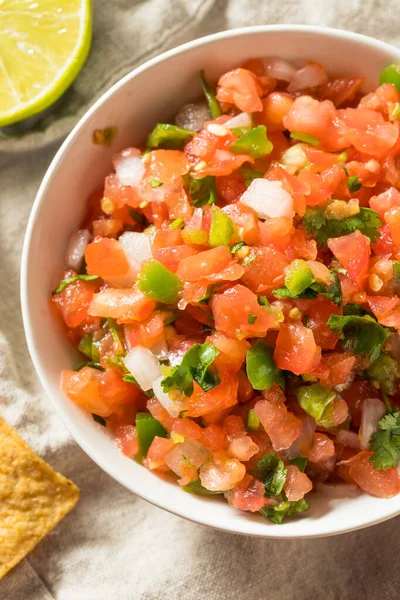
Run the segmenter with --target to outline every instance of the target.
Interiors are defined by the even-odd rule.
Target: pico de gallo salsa
[[[275,523],[308,509],[307,494],[320,485],[349,485],[384,499],[399,494],[400,426],[400,65],[390,65],[382,72],[377,89],[363,95],[363,77],[329,77],[321,64],[310,61],[299,69],[280,58],[253,59],[221,76],[214,88],[202,72],[203,101],[182,106],[172,123],[157,123],[142,147],[126,148],[113,157],[113,170],[105,179],[104,187],[89,198],[87,215],[81,229],[71,236],[66,255],[66,270],[51,299],[83,361],[74,370],[64,370],[61,385],[67,396],[111,431],[120,450],[158,475],[170,474],[187,493],[223,496],[232,508],[258,513]]]

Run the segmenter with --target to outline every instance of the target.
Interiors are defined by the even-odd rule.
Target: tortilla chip
[[[12,428],[0,417],[0,579],[35,547],[75,505],[79,497],[79,489],[70,481],[55,471],[32,451]]]

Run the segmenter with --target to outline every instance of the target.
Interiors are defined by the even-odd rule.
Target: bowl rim
[[[175,56],[220,40],[252,34],[275,32],[292,32],[319,36],[324,35],[342,40],[355,41],[373,48],[400,56],[400,50],[393,45],[365,35],[336,28],[308,25],[276,24],[244,27],[222,31],[187,42],[152,58],[129,72],[115,83],[98,98],[80,119],[61,145],[51,162],[41,182],[31,209],[23,244],[21,259],[20,299],[23,322],[28,349],[36,372],[47,397],[74,440],[89,457],[107,474],[132,492],[153,505],[175,515],[201,525],[205,525],[224,532],[261,538],[282,539],[301,539],[327,537],[355,531],[381,523],[400,514],[400,507],[374,519],[360,519],[359,523],[350,527],[339,523],[334,529],[327,527],[316,533],[290,533],[290,528],[267,528],[249,532],[226,526],[221,526],[213,520],[211,510],[199,517],[188,511],[177,509],[171,504],[140,488],[140,483],[133,480],[130,486],[108,466],[101,453],[92,446],[81,433],[74,420],[65,411],[59,401],[55,398],[41,363],[40,354],[36,347],[34,330],[35,326],[30,314],[28,288],[29,266],[29,254],[41,206],[45,198],[47,189],[56,175],[64,154],[72,143],[75,137],[101,105],[107,102],[114,94],[129,81],[144,71]]]

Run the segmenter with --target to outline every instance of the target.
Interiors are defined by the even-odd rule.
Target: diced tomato
[[[240,238],[247,244],[253,245],[258,243],[260,233],[258,216],[252,208],[240,202],[222,208],[223,212],[229,216],[237,227],[240,234]]]
[[[278,250],[282,252],[286,250],[292,239],[293,229],[293,219],[285,217],[281,217],[277,218],[271,218],[259,222],[260,238],[262,246],[269,246],[271,245]]]
[[[245,337],[264,337],[267,330],[274,324],[274,317],[265,310],[258,302],[256,295],[243,285],[238,284],[222,293],[213,295],[210,303],[214,317],[216,330],[224,333],[229,337],[241,339]],[[249,322],[249,315],[253,315],[251,321],[255,322]]]
[[[304,473],[300,471],[298,467],[293,465],[286,465],[287,475],[283,489],[288,500],[291,501],[297,501],[302,499],[306,493],[310,492],[313,486],[311,481],[308,476]]]
[[[203,431],[201,427],[197,423],[191,419],[185,418],[179,419],[174,420],[172,428],[172,432],[180,435],[184,437],[189,439],[200,440]]]
[[[91,412],[103,417],[108,417],[112,412],[117,412],[126,405],[134,404],[140,394],[140,390],[135,386],[129,383],[123,381],[122,374],[119,370],[110,368],[103,372],[90,367],[85,367],[78,372],[72,371],[63,371],[61,387],[71,400],[80,406]]]
[[[280,131],[284,131],[285,127],[283,123],[283,120],[290,110],[293,104],[294,100],[289,94],[280,92],[272,92],[262,101],[263,107],[263,111],[258,119],[266,125],[269,132]]]
[[[223,176],[216,178],[216,184],[217,192],[221,197],[227,204],[231,204],[237,202],[241,196],[247,189],[243,175],[239,171],[235,171],[229,175]]]
[[[121,219],[113,218],[102,218],[104,219],[94,220],[92,224],[93,226],[93,235],[96,236],[115,238],[117,237],[119,233],[123,230],[124,224]]]
[[[125,326],[124,331],[125,337],[129,350],[135,346],[139,345],[143,347],[150,348],[160,342],[164,337],[164,323],[165,313],[158,311],[154,311],[148,318],[141,322],[136,322]]]
[[[243,269],[234,258],[230,252],[229,248],[225,246],[218,246],[218,247],[198,253],[181,261],[176,273],[182,280],[190,282],[196,282],[200,280],[206,281],[210,283],[223,280],[232,281],[240,278],[243,273]]]
[[[322,433],[316,432],[313,436],[313,441],[311,449],[308,458],[309,461],[316,464],[323,464],[328,462],[335,458],[336,452],[334,442],[327,435]]]
[[[394,207],[400,207],[400,193],[395,187],[391,187],[383,192],[375,196],[371,197],[369,203],[371,208],[376,211],[379,215],[381,219],[383,219],[386,211]]]
[[[123,454],[129,457],[134,457],[137,452],[138,452],[139,448],[138,440],[136,434],[136,428],[132,425],[128,424],[126,425],[118,425],[114,428],[115,442],[117,446]]]
[[[148,176],[164,183],[180,177],[188,172],[190,168],[190,164],[184,153],[177,150],[162,150],[154,150],[146,155],[145,165]]]
[[[165,459],[166,455],[174,448],[175,444],[171,439],[163,438],[155,436],[149,448],[144,464],[148,469],[152,470],[156,470],[162,472],[169,471],[170,467],[166,464]]]
[[[285,405],[285,398],[281,390],[277,384],[273,384],[264,394],[264,399],[257,402],[254,409],[260,420],[265,430],[270,438],[275,452],[289,448],[296,439],[301,435],[302,429],[302,422],[292,412],[288,411]]]
[[[98,324],[98,320],[91,317],[89,313],[89,307],[92,301],[95,292],[98,288],[98,283],[95,281],[90,282],[81,280],[78,280],[68,285],[62,292],[52,296],[52,301],[57,307],[66,326],[70,328],[74,328],[85,325],[93,325]],[[74,272],[69,271],[65,273],[64,278],[75,276]]]
[[[381,296],[370,296],[368,299],[369,306],[377,318],[380,324],[389,327],[400,328],[400,299],[396,296],[391,297]]]
[[[255,479],[250,475],[247,474],[242,481],[229,491],[226,497],[230,506],[236,509],[253,512],[257,512],[267,504],[268,500],[265,496],[265,486],[259,481]]]
[[[106,288],[94,295],[88,310],[89,314],[93,316],[97,316],[106,318],[111,317],[116,319],[119,324],[130,323],[136,321],[142,321],[151,315],[155,307],[155,302],[143,294],[138,288],[124,289],[118,289]]]
[[[298,375],[312,372],[317,366],[321,359],[321,348],[316,344],[313,333],[310,329],[306,328],[301,322],[297,321],[289,324],[281,324],[274,352],[274,359],[278,367],[281,369],[289,370]]]
[[[262,93],[262,89],[258,83],[257,78],[251,71],[239,68],[224,74],[218,81],[217,94],[217,98],[220,102],[233,104],[243,112],[255,112],[262,111],[263,107],[260,97]]]
[[[394,146],[398,138],[399,131],[396,124],[384,121],[382,115],[374,111],[364,108],[346,108],[337,112],[341,123],[341,132],[348,145],[353,145],[356,149],[379,159]]]
[[[321,98],[331,100],[335,105],[338,108],[347,103],[355,99],[366,81],[363,77],[344,77],[329,80],[322,89],[321,94]]]
[[[136,189],[130,186],[125,186],[121,184],[118,178],[114,173],[105,178],[104,199],[107,199],[108,209],[106,214],[113,214],[119,209],[127,205],[134,208],[138,207],[141,202],[141,198]]]
[[[369,238],[364,235],[357,230],[353,233],[336,238],[330,238],[328,241],[328,246],[338,260],[344,267],[353,281],[362,288],[366,285],[369,269],[369,259],[371,251]]]
[[[296,300],[295,302],[304,317],[307,317],[307,326],[313,333],[316,344],[325,350],[330,350],[334,349],[339,339],[339,334],[333,333],[330,327],[326,324],[331,315],[342,315],[342,310],[334,302],[322,297],[315,300]]]
[[[224,450],[228,445],[228,441],[226,436],[222,429],[218,426],[214,424],[210,424],[202,430],[201,438],[201,442],[204,447],[213,452],[218,451]]]
[[[253,246],[247,258],[248,263],[244,268],[244,273],[241,280],[247,287],[257,294],[269,292],[283,285],[285,275],[284,270],[289,264],[288,258],[281,252],[277,250],[272,246],[265,247],[261,246]]]
[[[182,404],[184,406],[183,410],[187,410],[184,416],[191,417],[198,417],[215,411],[219,411],[232,406],[236,404],[237,400],[237,396],[238,382],[237,375],[229,371],[223,371],[220,369],[219,374],[221,383],[209,391],[204,391],[194,380],[194,392],[189,398],[185,398]]]
[[[250,344],[245,340],[240,340],[228,337],[220,332],[217,331],[206,338],[206,342],[213,344],[220,352],[220,354],[215,361],[216,366],[221,365],[226,366],[235,371],[240,369],[246,357],[247,352],[250,348]]]
[[[366,380],[359,377],[356,377],[352,383],[340,393],[345,400],[350,408],[351,422],[355,427],[359,427],[361,423],[361,408],[363,401],[367,398],[379,398],[380,396],[379,391],[372,387],[372,385]]]
[[[369,451],[365,450],[359,453],[355,456],[347,461],[349,467],[349,475],[360,488],[369,493],[382,498],[389,498],[400,492],[400,484],[399,477],[395,468],[384,470],[375,470],[373,464],[369,461],[373,453]]]
[[[332,151],[340,150],[351,144],[343,140],[338,127],[335,108],[333,104],[330,100],[325,100],[321,102],[308,96],[299,96],[295,101],[292,107],[283,120],[284,127],[292,132],[299,132],[317,138],[321,143],[324,149]]]
[[[355,357],[345,353],[333,353],[331,354],[324,355],[319,365],[312,374],[319,378],[321,384],[325,386],[334,387],[345,384],[348,380],[356,363]]]
[[[380,234],[375,243],[371,244],[371,248],[373,253],[378,255],[382,255],[386,256],[391,257],[395,249],[394,243],[390,231],[390,227],[386,224],[382,225],[378,230]]]
[[[106,238],[98,237],[86,247],[85,255],[86,267],[88,274],[95,275],[105,278],[126,275],[129,271],[131,267],[125,252],[121,244],[117,240]]]

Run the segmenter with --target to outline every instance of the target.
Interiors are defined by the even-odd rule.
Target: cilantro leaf
[[[229,149],[236,154],[247,154],[255,158],[261,158],[271,153],[273,149],[273,144],[267,137],[267,133],[265,125],[260,125],[246,132],[238,139],[231,144]]]
[[[307,466],[308,459],[304,457],[298,457],[290,459],[289,460],[289,464],[295,466],[299,467],[298,468],[301,472],[305,472],[306,464]]]
[[[315,299],[319,294],[329,299],[339,306],[341,306],[343,301],[340,280],[336,272],[332,270],[330,270],[333,279],[331,284],[325,285],[324,284],[315,282],[298,294],[292,292],[285,286],[275,289],[272,293],[274,296],[283,297],[294,299]]]
[[[217,199],[217,195],[215,181],[215,176],[207,176],[200,179],[194,179],[188,175],[184,177],[184,181],[191,199],[192,206],[197,207],[201,207],[214,204]]]
[[[397,466],[400,460],[400,410],[386,415],[380,420],[379,425],[380,430],[372,435],[370,442],[370,447],[374,452],[369,461],[373,463],[376,470],[386,470]]]
[[[356,303],[350,303],[343,307],[343,315],[346,316],[354,315],[355,316],[365,316],[367,315],[373,318],[374,318],[374,316],[372,312],[365,309],[363,307]]]
[[[258,317],[255,315],[250,313],[248,316],[248,323],[251,324],[255,324],[255,321],[256,323]]]
[[[186,143],[190,139],[195,135],[194,131],[183,129],[177,126],[171,124],[159,123],[155,127],[149,135],[148,135],[146,143],[147,148],[152,149],[160,147],[170,149],[181,149]]]
[[[315,240],[321,245],[326,245],[329,238],[334,238],[346,235],[358,230],[363,234],[370,238],[371,242],[375,242],[380,235],[378,229],[382,224],[377,213],[372,209],[361,207],[359,213],[350,217],[341,220],[335,219],[328,219],[325,215],[325,208],[309,207],[303,219],[303,225],[308,233],[314,236]]]
[[[215,359],[219,355],[219,351],[213,344],[207,343],[201,344],[194,344],[185,354],[180,365],[173,367],[167,376],[161,381],[161,385],[164,391],[168,392],[172,389],[182,390],[186,396],[191,396],[193,392],[193,380],[197,382],[204,391],[209,391],[220,384],[220,380],[216,371],[210,368]]]
[[[346,351],[367,357],[372,365],[379,357],[384,343],[390,332],[389,330],[367,315],[361,316],[351,315],[347,316],[331,315],[327,322],[327,324],[334,333],[340,333],[343,347]]]
[[[362,188],[362,184],[359,180],[358,176],[350,176],[347,182],[347,187],[350,193],[354,194]]]
[[[108,427],[107,426],[106,420],[103,417],[98,415],[94,413],[92,413],[92,416],[93,420],[104,427]]]
[[[245,186],[249,187],[253,180],[259,178],[263,178],[264,174],[261,172],[254,169],[250,167],[244,167],[244,166],[239,169],[239,171],[242,175],[245,181]]]
[[[366,372],[367,376],[371,379],[379,382],[379,386],[382,392],[393,395],[398,391],[400,375],[400,364],[390,356],[383,351],[375,363],[370,366]]]
[[[307,511],[309,507],[308,503],[304,498],[297,501],[289,501],[285,500],[272,507],[271,506],[267,506],[259,510],[259,513],[265,518],[276,524],[280,524],[286,516],[290,516],[298,513]]]
[[[269,496],[277,496],[281,494],[286,480],[287,473],[287,469],[285,469],[284,463],[276,453],[272,453],[270,454],[265,454],[257,463],[257,467],[260,471],[260,480],[264,483],[266,494]]]
[[[95,275],[83,274],[79,274],[81,275],[72,276],[62,280],[58,286],[52,293],[53,296],[58,294],[64,291],[70,284],[75,282],[79,280],[86,281],[91,281],[99,279],[99,276]]]

